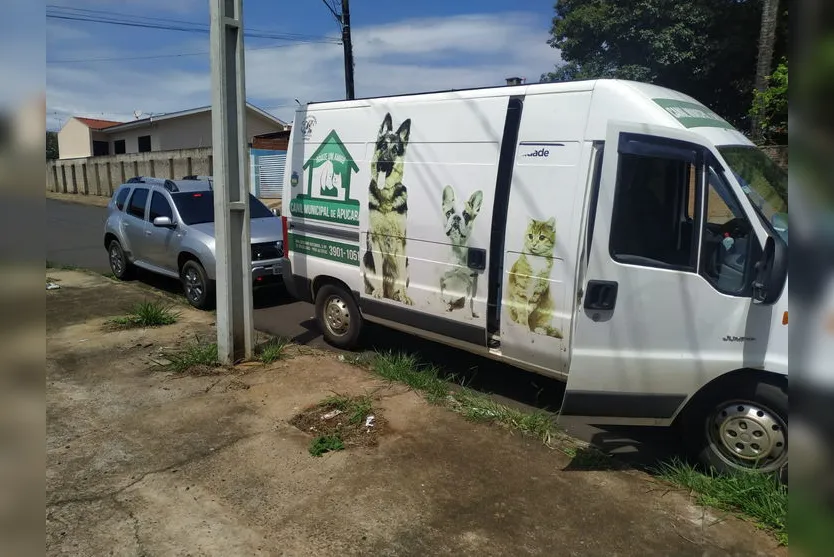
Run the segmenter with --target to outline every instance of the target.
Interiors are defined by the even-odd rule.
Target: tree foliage
[[[51,131],[46,131],[46,160],[54,160],[59,158],[58,136],[57,132]]]
[[[692,0],[685,2],[678,0],[557,0],[549,44],[560,51],[564,64],[541,78],[546,81],[604,78],[629,79],[653,83],[678,90],[697,98],[736,125],[742,127],[747,120],[754,83],[762,8],[762,0]]]
[[[771,76],[767,78],[766,88],[762,91],[756,91],[752,108],[750,112],[755,118],[759,125],[762,139],[766,142],[782,145],[787,144],[788,126],[788,59],[783,59]]]

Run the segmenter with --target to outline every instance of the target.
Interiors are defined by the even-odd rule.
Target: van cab
[[[526,85],[309,104],[297,110],[288,153],[284,187],[284,282],[295,297],[316,303],[316,317],[328,342],[345,349],[354,346],[365,321],[372,321],[568,382],[560,414],[591,416],[595,423],[679,426],[690,447],[704,462],[720,470],[745,469],[776,471],[786,466],[788,401],[787,174],[721,117],[692,97],[654,85],[614,80]]]

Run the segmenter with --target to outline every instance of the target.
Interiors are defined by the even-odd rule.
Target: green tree
[[[46,131],[46,160],[54,160],[59,158],[58,136],[57,132],[51,131]]]
[[[751,115],[759,127],[755,136],[765,142],[782,145],[787,144],[788,126],[788,59],[783,59],[772,74],[765,79],[765,86],[763,90],[756,90]]]
[[[679,90],[700,100],[737,126],[746,128],[754,83],[763,0],[691,0],[685,3],[678,0],[557,0],[549,44],[560,51],[564,65],[541,77],[543,81],[607,78],[629,79],[653,83]]]

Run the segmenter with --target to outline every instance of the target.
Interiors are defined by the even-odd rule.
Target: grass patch
[[[211,371],[220,366],[217,346],[215,343],[207,344],[201,343],[198,338],[198,341],[181,350],[163,354],[164,358],[169,362],[164,366],[169,370],[178,373],[183,373],[187,371],[195,371],[204,372]]]
[[[371,447],[377,445],[377,439],[384,431],[386,422],[374,407],[372,397],[367,395],[353,396],[335,394],[326,398],[317,404],[304,410],[288,422],[304,432],[314,436],[309,447],[310,455],[319,456],[326,452],[353,447]]]
[[[267,365],[286,357],[286,349],[290,344],[288,340],[279,338],[273,338],[260,346],[257,351],[258,360]]]
[[[156,327],[175,324],[181,314],[172,310],[170,307],[155,301],[145,301],[134,304],[127,315],[112,319],[110,323],[119,328],[143,328]]]
[[[317,437],[311,441],[308,451],[312,456],[317,457],[321,456],[327,452],[332,452],[344,450],[345,446],[343,441],[338,434]]]
[[[320,403],[320,407],[330,409],[338,410],[346,415],[349,424],[358,424],[364,421],[367,416],[373,413],[373,402],[370,396],[364,396],[352,397],[336,394],[325,399]]]
[[[437,367],[420,363],[416,357],[410,354],[387,352],[378,354],[371,362],[371,370],[378,375],[386,379],[403,383],[414,389],[423,393],[431,403],[438,403],[445,399],[449,393],[449,385],[441,376],[440,371]]]
[[[388,352],[378,354],[370,360],[369,369],[376,374],[386,379],[403,383],[420,392],[432,403],[445,405],[469,419],[474,421],[498,424],[534,437],[549,445],[558,431],[549,413],[541,411],[529,413],[503,405],[488,397],[465,387],[452,390],[449,381],[455,381],[455,376],[444,375],[436,366],[423,364],[413,355],[400,353]]]
[[[660,466],[657,472],[661,478],[689,489],[694,493],[699,504],[716,508],[725,511],[743,514],[753,519],[758,526],[771,532],[781,544],[788,545],[787,519],[788,499],[788,490],[774,475],[739,472],[732,474],[703,473],[692,466],[677,459]]]
[[[48,260],[46,260],[46,269],[64,270],[75,271],[84,270],[80,267],[75,265],[67,264],[63,264]]]

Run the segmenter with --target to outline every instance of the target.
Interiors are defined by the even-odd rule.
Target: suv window
[[[123,210],[125,203],[130,192],[130,187],[125,187],[120,190],[117,194],[115,203],[118,210]]]
[[[156,217],[167,217],[173,220],[173,213],[169,203],[164,196],[164,195],[159,192],[155,191],[152,196],[149,214],[149,219],[152,223]]]
[[[144,219],[145,213],[145,208],[148,196],[148,189],[144,188],[135,188],[133,191],[128,208],[128,214],[140,219]]]
[[[688,207],[688,193],[697,191],[697,175],[690,162],[666,157],[631,154],[621,154],[618,173],[610,241],[612,258],[623,263],[690,271],[694,271],[696,266],[694,233],[696,229],[694,215],[695,207]]]

